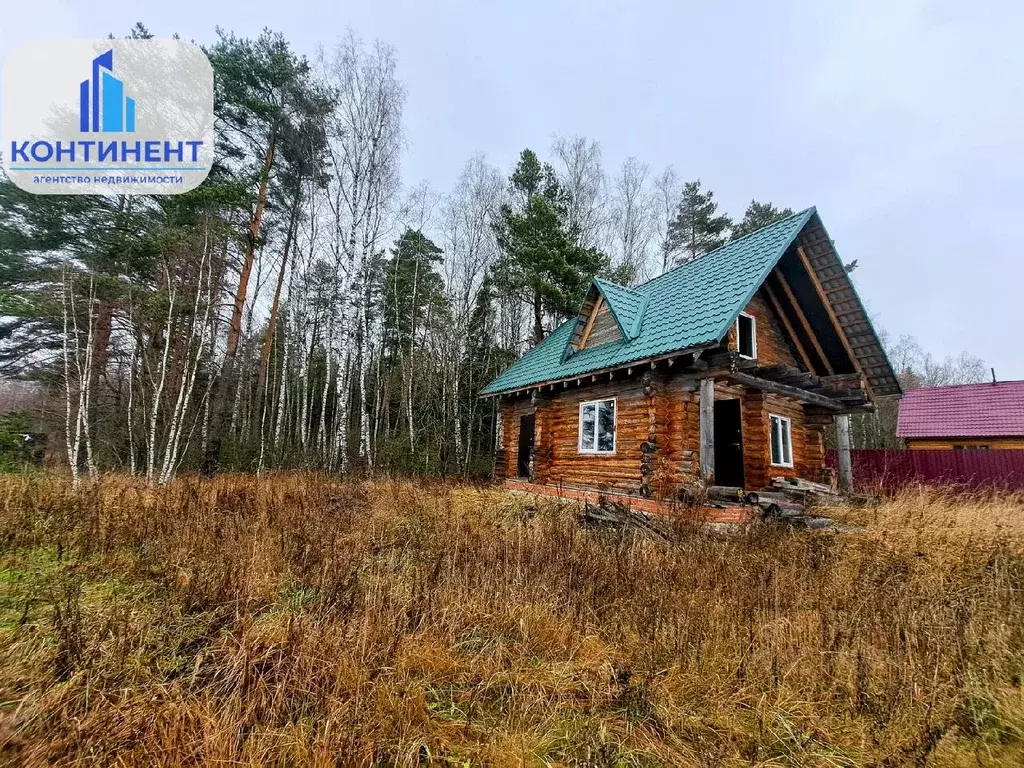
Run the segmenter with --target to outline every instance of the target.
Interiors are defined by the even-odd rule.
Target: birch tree
[[[656,231],[661,259],[661,273],[667,271],[673,263],[678,250],[678,245],[669,235],[669,225],[673,218],[682,196],[682,183],[672,166],[668,166],[654,181],[654,204],[656,212]]]
[[[445,368],[451,375],[450,404],[452,433],[456,441],[456,455],[464,472],[468,469],[470,434],[463,435],[463,429],[471,429],[476,401],[475,391],[464,394],[466,386],[463,367],[474,365],[469,337],[473,309],[477,304],[490,267],[500,254],[495,236],[494,222],[505,199],[505,184],[498,169],[488,164],[482,155],[477,155],[467,162],[453,191],[444,204],[442,226],[446,254],[443,269],[453,332],[447,336],[446,353],[443,357]]]
[[[399,158],[401,146],[401,114],[405,96],[396,74],[397,68],[393,49],[379,42],[368,48],[351,32],[335,48],[330,56],[321,55],[321,67],[325,80],[336,96],[337,104],[328,121],[333,177],[330,198],[333,204],[334,237],[340,262],[338,369],[340,374],[336,426],[340,464],[344,468],[347,458],[347,431],[352,387],[357,387],[360,396],[358,453],[361,460],[372,466],[370,435],[370,396],[368,389],[370,366],[371,334],[376,333],[370,268],[373,260],[379,253],[388,223],[388,217],[399,188]],[[355,377],[351,378],[351,363],[356,364]]]
[[[634,282],[641,282],[651,276],[651,265],[649,261],[649,248],[656,234],[656,204],[648,185],[649,168],[633,156],[625,160],[613,181],[610,222],[613,237],[615,266],[622,267],[622,273],[631,276]]]
[[[61,287],[61,302],[63,314],[63,340],[62,344],[65,400],[65,429],[66,449],[74,487],[79,487],[81,480],[81,464],[84,444],[84,455],[88,476],[93,480],[97,479],[98,471],[93,452],[91,429],[91,408],[93,376],[95,312],[95,299],[94,280],[90,278],[85,310],[87,327],[83,330],[80,326],[79,306],[75,296],[75,282],[73,268],[66,263],[63,268]]]
[[[552,152],[556,160],[556,170],[559,184],[564,195],[564,222],[566,230],[575,243],[584,248],[600,248],[604,243],[604,231],[607,224],[607,200],[606,179],[602,164],[602,152],[599,144],[582,136],[556,137],[553,143]]]

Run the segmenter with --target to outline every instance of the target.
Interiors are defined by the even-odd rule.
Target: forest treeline
[[[494,439],[495,405],[476,394],[496,374],[578,308],[593,275],[633,285],[791,213],[789,209],[753,200],[738,222],[721,212],[712,192],[668,169],[658,174],[634,157],[607,173],[598,143],[583,137],[556,137],[543,157],[528,148],[504,172],[482,155],[470,155],[451,190],[403,184],[400,165],[406,139],[402,117],[405,95],[394,50],[382,42],[366,43],[352,32],[311,58],[299,55],[281,35],[270,31],[248,40],[220,30],[206,49],[215,73],[216,160],[208,179],[197,189],[178,196],[33,196],[0,175],[0,376],[40,380],[52,395],[48,429],[78,479],[109,468],[145,475],[151,483],[165,483],[178,472],[306,467],[338,472],[483,475],[490,469]],[[937,363],[906,336],[889,347],[894,364],[908,385],[980,380],[984,365],[969,354]],[[895,405],[857,421],[859,447],[890,445],[894,440]],[[141,24],[130,36],[150,36]]]

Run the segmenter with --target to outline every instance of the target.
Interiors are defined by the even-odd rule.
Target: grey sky
[[[967,349],[995,366],[1000,379],[1024,378],[1020,309],[1024,262],[1019,244],[1024,191],[1024,3],[861,0],[855,3],[821,2],[567,2],[524,0],[502,4],[380,0],[357,3],[254,0],[149,2],[65,0],[0,0],[0,54],[44,31],[47,36],[99,36],[124,33],[139,19],[155,32],[210,42],[216,25],[253,37],[264,25],[280,31],[307,55],[353,28],[366,39],[379,38],[396,47],[408,98],[404,121],[408,143],[402,174],[407,186],[426,178],[440,192],[449,189],[467,159],[477,151],[507,170],[527,145],[546,156],[553,134],[583,134],[602,143],[606,171],[633,154],[657,171],[672,163],[684,179],[700,177],[735,218],[753,197],[798,209],[815,204],[845,260],[859,259],[855,282],[878,324],[895,336],[910,332],[937,357]]]

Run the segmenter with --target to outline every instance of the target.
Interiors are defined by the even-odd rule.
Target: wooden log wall
[[[603,302],[598,310],[583,348],[591,348],[613,341],[621,341],[623,337],[607,303]]]
[[[494,474],[495,479],[502,480],[516,477],[517,473],[520,418],[524,415],[532,413],[536,410],[531,398],[528,395],[513,399],[503,399],[499,408],[499,413],[501,425],[499,446],[496,455]]]
[[[748,392],[743,398],[742,435],[744,452],[745,482],[748,489],[764,488],[770,484],[772,477],[799,477],[817,482],[823,479],[825,460],[823,434],[825,425],[823,419],[809,417],[805,407],[800,404],[770,393]],[[772,414],[790,418],[793,467],[771,465],[770,418]]]
[[[542,457],[535,463],[535,475],[539,481],[551,484],[585,485],[598,488],[636,493],[640,492],[642,444],[648,440],[650,429],[647,397],[639,376],[627,378],[623,378],[578,387],[574,385],[555,391],[545,405]],[[613,454],[579,453],[579,403],[616,397],[616,448]]]
[[[495,478],[513,478],[517,475],[519,420],[525,414],[536,413],[533,479],[537,482],[591,487],[668,498],[683,484],[694,485],[699,477],[699,379],[661,369],[627,376],[621,372],[597,382],[548,388],[541,395],[502,399],[502,445],[497,455]],[[819,482],[825,475],[823,431],[832,416],[776,395],[719,382],[715,387],[716,399],[741,398],[746,488],[753,489],[768,487],[773,476],[800,477]],[[616,450],[614,454],[585,454],[578,451],[580,402],[616,397]],[[777,414],[791,419],[794,468],[770,466],[770,414]]]
[[[652,494],[660,498],[670,497],[681,484],[696,484],[699,470],[698,456],[699,448],[699,410],[698,383],[694,377],[675,375],[667,372],[656,378],[659,388],[655,397],[655,438],[657,442],[657,451],[651,481]]]
[[[755,318],[755,328],[757,357],[761,365],[788,364],[802,369],[804,368],[787,338],[780,321],[765,296],[763,287],[753,297],[743,311]],[[738,350],[735,322],[728,332],[727,344],[729,349]]]
[[[988,448],[994,450],[1017,449],[1024,449],[1024,438],[999,437],[995,438],[977,438],[957,439],[953,438],[941,439],[912,439],[906,441],[908,449],[921,450],[951,450],[958,446],[964,446],[968,448]]]
[[[748,392],[742,402],[741,423],[744,463],[744,483],[748,489],[758,489],[767,486],[770,482],[769,468],[770,458],[770,447],[769,418],[765,400],[765,394],[760,392]]]

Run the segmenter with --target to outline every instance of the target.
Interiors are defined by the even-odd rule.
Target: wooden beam
[[[839,414],[835,418],[839,466],[840,486],[842,490],[848,492],[852,490],[853,480],[851,449],[850,419],[848,414]]]
[[[763,285],[765,292],[776,313],[780,318],[787,333],[792,340],[803,363],[808,371],[813,373],[814,369],[805,349],[799,339],[788,317],[784,312],[774,292],[766,281]]]
[[[795,313],[826,369],[828,375],[833,375],[835,372],[823,350],[806,317],[801,309],[793,292],[781,271],[776,268],[775,273],[788,300],[792,305]]]
[[[729,378],[735,382],[751,388],[772,392],[835,411],[849,411],[849,406],[838,400],[790,385],[761,378],[741,372],[729,373]]]
[[[699,462],[701,479],[707,485],[713,484],[715,468],[714,455],[714,401],[715,383],[712,377],[700,379],[699,407],[700,445]]]
[[[584,349],[592,329],[598,313],[603,305],[603,295],[599,295],[592,309],[584,329],[578,348],[580,350]]]
[[[861,372],[846,374],[839,374],[829,377],[822,377],[822,381],[831,386],[845,386],[848,388],[862,388],[865,377]]]
[[[850,358],[852,364],[857,371],[861,371],[860,362],[851,345],[842,326],[837,317],[812,265],[802,247],[797,245],[797,252],[820,299],[836,330],[841,342]],[[874,395],[869,382],[865,382],[869,395],[873,399]]]

